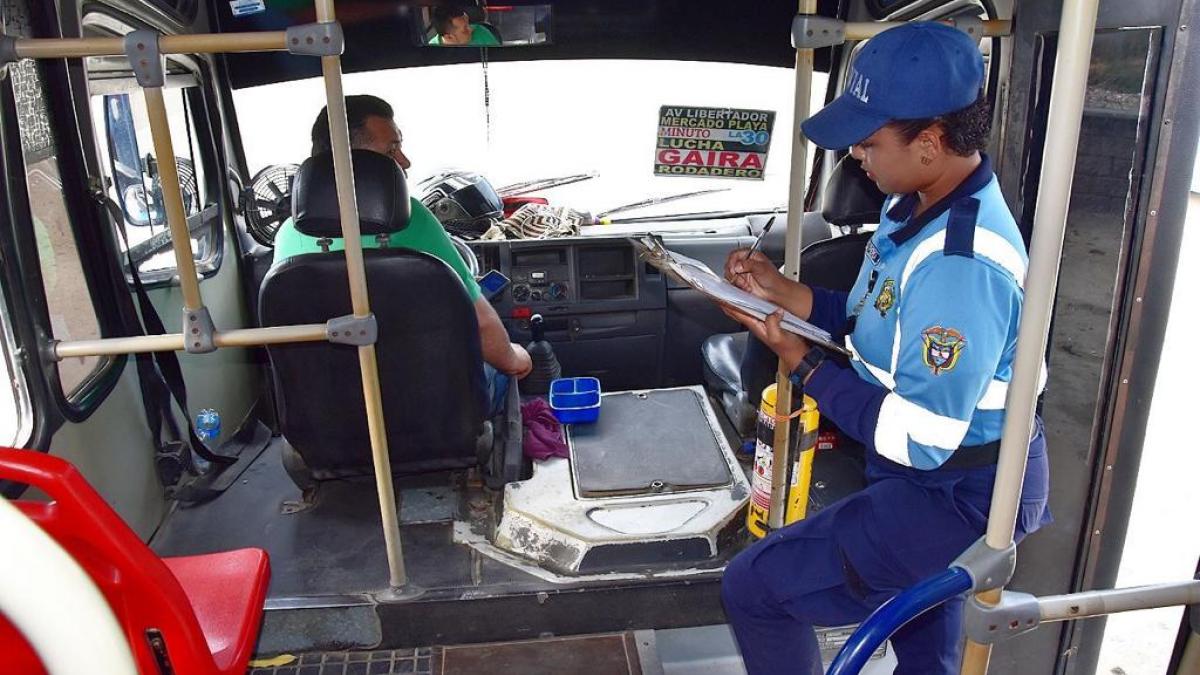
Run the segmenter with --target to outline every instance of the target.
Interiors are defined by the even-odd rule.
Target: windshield
[[[613,219],[712,211],[760,211],[786,207],[790,158],[794,75],[791,69],[738,64],[631,60],[579,60],[455,65],[410,68],[345,76],[346,94],[371,93],[392,104],[403,138],[403,151],[412,160],[408,183],[417,197],[419,181],[455,167],[484,175],[497,189],[513,184],[593,173],[593,177],[556,187],[540,188],[524,194],[595,215],[640,202],[646,203],[611,214]],[[663,106],[749,109],[775,113],[762,180],[658,175],[654,171],[660,110]],[[308,154],[311,123],[325,101],[323,81],[314,79],[235,91],[235,101],[249,168],[253,173],[270,164],[301,162]],[[815,73],[813,89],[814,107],[823,101],[826,75]],[[659,198],[698,193],[659,203]]]

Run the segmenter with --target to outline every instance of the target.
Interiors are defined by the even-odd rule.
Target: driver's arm
[[[524,348],[509,341],[508,335],[496,311],[487,299],[480,297],[473,302],[479,327],[483,360],[501,372],[521,378],[528,374],[532,368],[531,358]]]

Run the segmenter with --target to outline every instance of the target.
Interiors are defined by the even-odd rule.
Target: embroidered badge
[[[874,306],[879,313],[881,317],[885,317],[887,313],[893,306],[895,302],[895,284],[893,279],[889,278],[884,281],[884,283],[875,301]]]
[[[865,248],[865,255],[870,260],[873,265],[878,265],[880,260],[880,255],[875,245],[873,240],[869,240]]]
[[[955,329],[938,326],[933,326],[922,331],[923,342],[924,346],[923,355],[924,362],[932,371],[934,375],[939,375],[954,368],[967,342],[964,335]]]

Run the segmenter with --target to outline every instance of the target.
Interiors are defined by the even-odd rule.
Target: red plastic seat
[[[206,555],[160,558],[130,529],[70,463],[37,451],[0,449],[0,478],[36,487],[48,495],[50,502],[17,501],[16,505],[74,557],[97,584],[124,629],[141,673],[161,673],[149,636],[158,633],[173,671],[178,675],[244,673],[258,635],[269,576],[268,554],[260,549],[243,549]],[[0,672],[22,674],[43,672],[37,657],[15,629],[0,615]],[[62,648],[70,649],[70,627],[64,627]]]

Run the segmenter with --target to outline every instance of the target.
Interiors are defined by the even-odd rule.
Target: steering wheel
[[[478,277],[480,273],[480,268],[478,258],[472,249],[468,246],[464,240],[457,236],[453,235],[449,235],[451,240],[467,267],[473,277]]]

